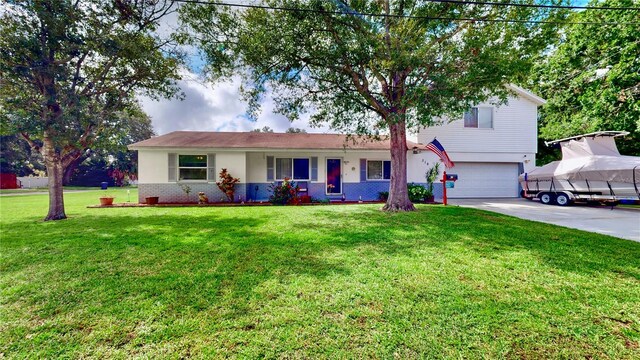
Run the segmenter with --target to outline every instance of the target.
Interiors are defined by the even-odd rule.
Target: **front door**
[[[342,192],[341,166],[342,160],[340,159],[326,159],[326,187],[327,185],[326,192],[328,194],[341,194]]]

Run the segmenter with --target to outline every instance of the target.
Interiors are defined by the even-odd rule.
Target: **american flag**
[[[454,167],[454,164],[450,159],[444,148],[438,140],[434,138],[433,141],[426,145],[426,148],[431,151],[435,153],[441,160],[444,164],[446,168],[450,168]]]

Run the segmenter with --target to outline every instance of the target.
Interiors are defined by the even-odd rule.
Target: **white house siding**
[[[435,137],[441,143],[456,166],[446,172],[458,174],[459,179],[454,188],[447,192],[450,197],[518,197],[518,187],[517,176],[521,170],[528,171],[535,166],[535,155],[537,151],[537,104],[528,99],[520,97],[510,97],[507,103],[497,107],[487,102],[478,106],[493,106],[493,129],[465,128],[462,118],[440,125],[419,130],[418,143],[427,144]]]
[[[247,175],[246,152],[228,152],[211,150],[206,152],[215,154],[216,160],[215,164],[217,169],[216,176],[222,168],[226,168],[230,174],[234,177],[239,178],[241,183],[246,183]],[[217,181],[217,178],[214,180]]]
[[[168,183],[168,151],[164,150],[138,150],[138,183],[141,184]]]
[[[168,183],[168,159],[169,153],[182,154],[215,154],[215,158],[216,176],[222,168],[226,168],[230,172],[232,176],[240,178],[242,182],[246,182],[246,169],[247,171],[245,151],[235,152],[221,151],[214,149],[200,149],[196,150],[192,149],[164,149],[160,150],[138,150],[139,168],[139,177],[138,184]],[[209,179],[209,182],[215,182],[217,179]]]
[[[493,123],[493,129],[485,129],[465,128],[461,113],[460,119],[438,126],[421,129],[418,134],[418,141],[427,145],[435,136],[441,142],[449,154],[456,153],[508,153],[535,154],[537,150],[537,105],[527,99],[510,97],[508,103],[494,108]],[[492,106],[489,102],[478,106]]]
[[[139,177],[138,181],[139,193],[139,201],[144,202],[147,196],[159,196],[161,202],[192,202],[196,200],[198,192],[205,192],[212,201],[218,201],[224,198],[223,194],[219,191],[214,183],[217,179],[217,175],[222,168],[227,168],[231,175],[240,178],[243,184],[246,180],[246,155],[244,151],[223,151],[216,149],[146,149],[138,150],[139,168]],[[182,154],[215,154],[215,170],[216,178],[206,181],[168,182],[169,166],[169,153]],[[245,197],[246,185],[239,184],[236,193],[238,197]],[[184,192],[181,185],[188,185],[191,190],[189,196]]]

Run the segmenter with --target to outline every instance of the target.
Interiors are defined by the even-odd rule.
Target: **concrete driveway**
[[[450,199],[449,204],[491,211],[524,219],[536,221],[613,236],[640,242],[640,209],[635,209],[616,207],[600,207],[580,205],[575,205],[564,207],[549,205],[544,205],[538,202],[524,199]]]

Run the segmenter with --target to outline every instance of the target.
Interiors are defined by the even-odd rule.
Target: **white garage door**
[[[447,196],[453,198],[518,197],[519,188],[518,181],[518,163],[472,163],[456,162],[454,168],[448,170],[448,173],[458,174],[458,178],[453,189],[447,189]]]

